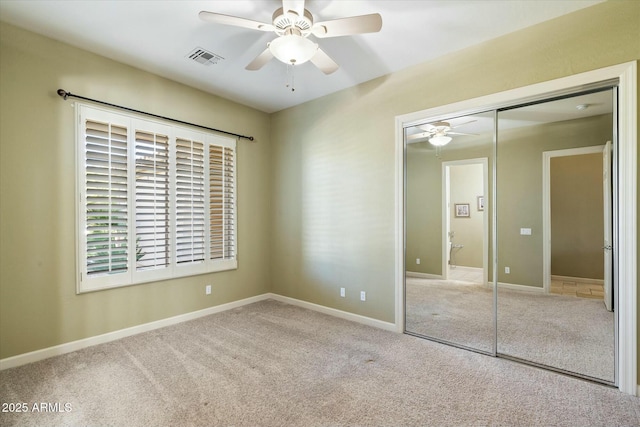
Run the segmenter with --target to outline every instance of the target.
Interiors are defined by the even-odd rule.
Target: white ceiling
[[[80,1],[62,0],[1,0],[0,5],[0,20],[7,22],[136,67],[267,112],[273,112],[305,102],[514,31],[599,3],[604,0],[504,0],[440,1],[368,0],[307,0],[306,7],[313,15],[316,22],[356,15],[380,13],[384,22],[380,33],[315,40],[342,68],[330,75],[325,75],[310,63],[301,64],[294,69],[295,91],[286,88],[288,67],[274,59],[259,71],[247,71],[244,67],[263,50],[276,34],[203,22],[198,17],[198,11],[205,10],[270,23],[274,10],[283,5],[280,0],[247,1],[243,0],[176,1],[90,0]],[[188,59],[188,54],[197,46],[225,58],[214,65],[205,66]],[[73,93],[73,87],[63,88]]]

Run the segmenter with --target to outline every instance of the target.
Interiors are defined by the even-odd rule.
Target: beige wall
[[[405,200],[406,220],[406,270],[411,272],[428,274],[438,276],[442,276],[442,216],[443,212],[442,203],[442,167],[440,159],[435,155],[435,150],[426,151],[414,145],[408,145],[406,160],[406,196]],[[415,261],[420,258],[420,265]]]
[[[604,260],[602,247],[604,240],[603,165],[603,155],[599,153],[573,156],[554,157],[550,159],[550,182],[551,228],[552,232],[551,245],[551,275],[598,279],[604,279]]]
[[[265,255],[269,250],[269,185],[270,117],[266,114],[25,31],[3,23],[0,27],[0,166],[0,358],[7,357],[181,314],[264,293],[270,289],[270,267]],[[238,147],[238,214],[239,270],[79,295],[75,294],[75,220],[74,111],[71,100],[63,101],[56,93],[58,87],[85,96],[204,125],[255,136],[257,142],[240,141]],[[205,297],[204,284],[213,284],[213,294]]]

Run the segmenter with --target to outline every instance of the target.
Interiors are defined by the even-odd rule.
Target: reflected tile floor
[[[449,269],[449,280],[456,280],[472,282],[477,283],[483,283],[483,268],[478,268],[462,266],[451,266]]]
[[[556,276],[552,276],[550,291],[551,294],[580,297],[581,298],[600,299],[604,299],[604,291],[602,283],[597,283],[592,279],[569,278]],[[483,283],[483,269],[463,266],[452,266],[449,270],[449,280],[453,280],[477,283]]]
[[[598,283],[594,283],[593,280],[585,279],[582,282],[580,279],[558,278],[552,277],[550,293],[554,294],[572,296],[594,299],[604,299],[604,292],[603,285]]]

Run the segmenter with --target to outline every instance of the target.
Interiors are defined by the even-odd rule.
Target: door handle
[[[610,245],[606,245],[602,247],[602,249],[608,251],[612,250],[612,246]]]

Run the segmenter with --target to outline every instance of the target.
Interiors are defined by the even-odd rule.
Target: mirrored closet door
[[[612,383],[615,379],[615,326],[611,266],[612,205],[611,158],[614,135],[613,88],[602,91],[498,111],[497,166],[497,254],[498,264],[497,333],[498,353],[561,370]]]
[[[615,88],[610,87],[476,113],[432,118],[405,128],[405,331],[414,335],[611,384],[616,382],[615,364],[616,304],[611,258],[613,243],[612,221],[615,205],[615,182],[611,179],[615,152]]]
[[[491,183],[493,179],[493,148],[495,112],[483,113],[453,117],[416,125],[406,129],[406,332],[483,352],[494,353],[494,326],[493,285],[489,280],[491,197]]]

